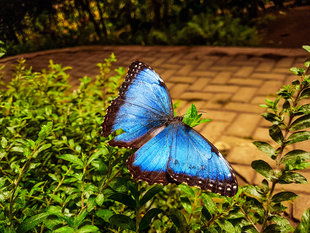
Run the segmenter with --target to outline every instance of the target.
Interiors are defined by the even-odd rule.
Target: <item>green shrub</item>
[[[295,193],[283,191],[275,194],[275,185],[279,183],[305,183],[306,179],[295,171],[309,167],[309,152],[293,150],[284,155],[283,150],[287,145],[309,139],[309,132],[304,130],[309,127],[309,104],[300,105],[300,99],[309,99],[309,61],[306,65],[307,69],[293,68],[292,71],[300,78],[291,85],[282,87],[275,102],[268,99],[266,107],[270,113],[262,115],[274,124],[270,129],[270,136],[280,145],[277,149],[264,142],[256,142],[255,145],[273,159],[279,167],[275,169],[262,160],[253,162],[252,167],[266,177],[261,186],[248,185],[241,187],[235,197],[225,197],[182,184],[158,185],[149,186],[144,182],[134,182],[125,165],[127,157],[131,154],[131,150],[111,147],[107,143],[112,136],[105,138],[101,136],[100,127],[109,101],[115,97],[124,72],[122,68],[115,69],[115,75],[111,75],[111,64],[117,59],[112,55],[102,63],[98,64],[100,74],[94,79],[84,77],[80,79],[80,85],[73,89],[69,84],[69,76],[66,72],[69,68],[51,62],[47,70],[36,72],[26,68],[24,59],[18,62],[11,82],[3,84],[0,94],[0,147],[0,232],[166,232],[292,232],[294,229],[283,215],[286,208],[282,202],[297,198]],[[201,119],[195,107],[191,106],[185,116],[186,121],[193,126],[206,121]],[[310,224],[310,208],[303,215],[302,221],[294,232],[308,232]],[[292,120],[287,125],[284,114]],[[286,132],[298,131],[282,135],[281,128]],[[277,106],[283,100],[283,105]]]

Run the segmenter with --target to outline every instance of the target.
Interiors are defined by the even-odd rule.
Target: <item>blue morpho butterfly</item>
[[[117,136],[109,142],[110,145],[115,146],[134,148],[138,149],[135,153],[130,156],[127,161],[127,166],[135,179],[140,179],[146,181],[150,184],[161,183],[165,185],[172,182],[180,183],[184,182],[192,186],[196,186],[226,196],[231,196],[235,195],[238,189],[237,181],[232,168],[213,144],[193,129],[182,122],[182,117],[174,117],[172,101],[167,88],[163,81],[155,71],[149,66],[141,62],[137,61],[131,64],[127,75],[119,91],[119,95],[108,107],[104,122],[102,124],[104,137],[106,137],[118,129],[123,129],[124,133]]]

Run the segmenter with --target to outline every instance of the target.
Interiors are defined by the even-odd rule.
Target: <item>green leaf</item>
[[[310,208],[308,208],[303,214],[301,220],[300,224],[299,224],[294,232],[295,233],[309,233],[310,231]]]
[[[132,219],[127,216],[119,214],[114,214],[110,219],[110,223],[113,225],[115,225],[125,230],[130,230],[135,231],[135,223]]]
[[[282,132],[279,126],[277,125],[272,125],[274,126],[270,127],[269,132],[270,137],[276,142],[280,145],[282,145],[282,143],[284,139]]]
[[[183,195],[180,199],[182,205],[185,210],[190,214],[192,213],[192,205],[188,197],[184,196]]]
[[[295,193],[287,191],[282,191],[284,192],[280,192],[274,195],[273,194],[272,200],[273,202],[280,203],[280,202],[292,200],[297,198],[299,196],[295,194]]]
[[[309,98],[310,96],[310,88],[307,88],[303,90],[300,96],[300,100],[301,99]]]
[[[294,229],[291,225],[289,221],[285,218],[280,216],[273,216],[271,219],[272,221],[276,223],[279,228],[281,233],[289,233],[293,231]],[[270,231],[273,232],[277,232],[275,231]]]
[[[211,215],[215,215],[213,214],[217,213],[218,209],[215,203],[212,198],[211,198],[209,193],[202,193],[201,195],[204,206],[207,208]]]
[[[170,212],[170,214],[168,215],[171,219],[175,225],[179,230],[179,232],[186,232],[187,227],[187,223],[186,219],[182,213],[182,212],[176,209],[172,209]]]
[[[75,231],[75,229],[68,226],[64,226],[62,227],[61,227],[53,231],[53,232],[58,233],[74,233]]]
[[[8,143],[7,139],[4,137],[2,137],[1,140],[1,146],[4,150],[7,146],[7,142]]]
[[[301,76],[304,74],[305,70],[306,69],[295,67],[293,67],[289,69],[290,71],[291,72],[296,75]]]
[[[81,159],[78,158],[78,155],[66,154],[62,154],[64,155],[60,155],[59,158],[70,162],[77,165],[81,167],[85,166],[84,165]]]
[[[62,199],[58,196],[54,194],[48,194],[49,198],[50,197],[56,202],[60,204],[62,204],[64,200]]]
[[[304,114],[310,114],[310,104],[304,104],[306,105],[302,105],[299,110],[301,112]]]
[[[104,195],[101,193],[97,195],[99,196],[96,197],[96,202],[98,206],[101,206],[103,203],[104,199]]]
[[[91,164],[93,161],[94,160],[98,158],[99,158],[99,156],[103,155],[107,155],[109,152],[107,148],[105,147],[103,148],[102,148],[98,151],[92,154],[89,159],[87,163],[87,165]]]
[[[310,46],[308,45],[303,45],[302,48],[306,50],[306,51],[310,53]]]
[[[297,163],[299,161],[305,161],[310,159],[310,152],[307,152],[303,150],[293,150],[284,155],[280,161],[281,164],[289,163],[293,165]]]
[[[126,194],[120,193],[114,193],[116,194],[112,194],[109,198],[109,199],[120,202],[121,203],[133,209],[137,208],[136,207],[136,203],[134,199],[130,196]]]
[[[209,210],[204,206],[203,205],[202,211],[201,211],[203,216],[204,216],[207,221],[211,220],[212,216]]]
[[[300,132],[296,132],[290,135],[286,143],[288,145],[299,142],[305,141],[310,139],[310,132],[306,131],[298,131]]]
[[[157,185],[153,187],[147,191],[141,199],[140,202],[140,207],[142,207],[144,205],[150,200],[158,193],[161,191],[162,191],[163,187],[161,185]]]
[[[274,124],[279,124],[281,121],[278,116],[272,113],[262,113],[261,116],[263,117],[268,121],[272,122]]]
[[[285,172],[279,177],[279,181],[277,181],[281,184],[287,184],[292,183],[303,184],[307,183],[307,179],[302,175],[298,173],[294,172]]]
[[[216,222],[220,227],[222,229],[226,232],[234,233],[235,231],[235,229],[232,223],[228,221],[223,219],[218,219],[220,220],[216,220]]]
[[[162,210],[157,208],[152,208],[154,209],[151,209],[145,214],[141,220],[140,224],[139,225],[139,232],[140,232],[146,229],[150,224],[153,218],[155,217],[162,212]]]
[[[271,180],[275,178],[273,169],[272,168],[268,163],[262,160],[254,160],[251,165],[254,170],[255,170],[262,175],[268,179]]]
[[[253,196],[259,200],[263,197],[262,196],[261,192],[259,192],[259,187],[258,187],[251,185],[246,185],[241,188],[246,192],[244,193],[246,193],[252,196]]]
[[[265,142],[260,141],[256,141],[252,143],[260,150],[272,158],[275,159],[275,151],[273,147],[269,144]]]
[[[53,145],[49,143],[48,143],[46,144],[45,144],[40,147],[39,148],[33,155],[33,158],[36,158],[39,153],[51,147]]]
[[[183,122],[187,125],[191,127],[194,127],[200,124],[201,123],[208,122],[211,120],[209,119],[204,119],[200,120],[202,115],[203,114],[198,114],[196,107],[193,103],[190,108],[187,111],[183,118]]]
[[[111,216],[114,214],[113,211],[106,209],[100,209],[96,211],[96,215],[100,218],[101,218],[105,221],[108,222]]]
[[[181,184],[177,186],[179,187],[178,188],[182,189],[180,190],[182,191],[190,197],[193,198],[195,198],[195,193],[193,189],[189,186],[185,184]]]
[[[310,127],[310,114],[306,115],[305,115],[301,117],[300,117],[291,124],[290,130],[300,130],[305,129],[309,127]]]
[[[99,228],[93,225],[86,225],[78,229],[77,233],[82,233],[95,232],[99,232]]]
[[[47,217],[51,214],[47,212],[44,212],[31,217],[23,221],[18,230],[18,232],[22,232],[20,233],[26,232],[34,228],[43,221]]]

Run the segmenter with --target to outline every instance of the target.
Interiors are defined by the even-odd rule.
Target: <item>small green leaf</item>
[[[136,203],[134,199],[130,196],[126,194],[120,193],[114,193],[116,194],[112,194],[109,198],[109,199],[120,202],[121,203],[133,209],[137,208],[136,207]]]
[[[96,211],[96,215],[100,218],[101,218],[105,221],[108,222],[111,216],[114,214],[113,211],[106,209],[100,209]]]
[[[279,126],[277,125],[273,125],[273,126],[269,128],[269,134],[272,139],[280,145],[282,145],[282,143],[284,139],[282,132]]]
[[[105,147],[103,148],[102,148],[98,151],[92,154],[87,162],[87,165],[91,164],[93,160],[98,159],[96,158],[100,158],[98,157],[102,155],[107,155],[109,152],[107,148]]]
[[[216,220],[216,222],[220,227],[222,229],[226,232],[234,233],[235,231],[235,229],[232,223],[228,221],[223,219],[218,219],[220,220]]]
[[[45,144],[44,144],[40,147],[39,148],[33,155],[33,158],[36,158],[39,153],[51,147],[53,145],[49,143]]]
[[[294,229],[291,225],[289,221],[285,218],[281,216],[274,216],[270,219],[274,222],[281,228],[278,229],[281,229],[281,233],[289,233],[293,231]],[[271,231],[273,233],[278,231]]]
[[[157,185],[153,187],[147,191],[141,199],[140,202],[140,206],[142,207],[144,205],[150,200],[158,193],[162,191],[163,187],[159,185]]]
[[[182,189],[180,190],[182,191],[190,197],[193,198],[195,198],[195,193],[193,189],[189,186],[185,184],[181,184],[177,186],[179,187],[178,188]]]
[[[302,48],[306,50],[306,51],[310,53],[310,46],[308,45],[303,45]]]
[[[74,233],[75,231],[75,229],[71,227],[67,226],[62,226],[64,227],[61,227],[53,231],[53,232],[58,233]]]
[[[98,232],[99,232],[99,228],[93,225],[86,225],[78,229],[77,233],[87,233],[92,232],[90,233],[95,232],[93,233]]]
[[[272,158],[275,159],[275,149],[269,144],[265,142],[260,141],[256,141],[252,143],[260,150]]]
[[[291,124],[290,130],[300,130],[305,129],[309,127],[310,127],[310,114],[306,115],[300,117]]]
[[[217,213],[218,209],[215,203],[212,198],[211,198],[209,193],[202,193],[201,195],[203,202],[204,206],[207,208],[211,215],[215,215],[213,214]]]
[[[51,214],[47,212],[44,212],[31,217],[23,221],[18,230],[18,232],[22,232],[20,233],[26,232],[34,228],[39,224],[47,217]]]
[[[271,180],[274,178],[274,172],[271,166],[266,162],[262,160],[254,160],[251,165],[254,170],[255,170],[262,175],[268,179]]]
[[[7,139],[4,137],[2,137],[1,140],[1,146],[4,150],[7,146],[7,142],[8,143]]]
[[[262,113],[261,116],[263,117],[268,121],[272,122],[274,124],[279,124],[281,121],[277,115],[272,113]]]
[[[204,206],[203,205],[202,211],[201,211],[203,216],[204,216],[207,221],[209,221],[212,217],[212,216],[209,210]]]
[[[64,155],[60,155],[59,158],[73,163],[74,164],[79,165],[77,166],[83,167],[84,165],[81,159],[79,159],[77,155],[67,154],[62,154]]]
[[[56,202],[60,204],[64,203],[63,202],[63,199],[62,199],[58,196],[54,194],[48,194],[49,198],[50,197]]]
[[[192,206],[192,205],[189,199],[187,198],[189,197],[182,196],[180,199],[182,205],[185,210],[190,214],[191,214],[193,209]]]
[[[101,193],[99,194],[98,195],[95,200],[96,200],[97,205],[100,206],[103,204],[104,199],[104,195]]]
[[[183,118],[183,122],[187,125],[191,127],[194,127],[200,124],[201,123],[208,122],[211,120],[209,119],[204,119],[200,120],[202,115],[203,114],[198,114],[196,107],[193,103],[190,108],[187,111]]]
[[[310,208],[308,208],[303,214],[301,220],[300,224],[299,224],[294,232],[295,233],[309,233],[310,231]],[[310,47],[309,50],[310,52]]]
[[[125,230],[130,230],[135,231],[135,223],[132,219],[127,216],[119,214],[116,214],[112,216],[111,215],[110,222],[113,225],[115,225]]]
[[[146,229],[150,224],[153,218],[155,217],[162,212],[162,210],[157,208],[152,208],[154,209],[151,209],[145,214],[141,220],[140,224],[139,225],[139,230],[140,232]]]
[[[294,172],[285,172],[279,177],[279,181],[277,181],[281,184],[288,184],[290,183],[303,184],[307,183],[307,179],[302,175],[298,173]]]
[[[310,96],[310,88],[307,88],[303,90],[300,96],[300,100],[301,99],[309,98]]]
[[[310,153],[302,150],[292,150],[283,156],[283,157],[280,161],[281,164],[289,163],[293,164],[297,162],[297,160],[305,161],[310,159]]]
[[[296,75],[301,76],[304,74],[305,70],[306,69],[296,67],[292,67],[291,69],[290,67],[290,72],[291,72]]]
[[[298,131],[300,132],[296,132],[290,135],[286,143],[288,145],[299,142],[305,141],[310,139],[310,132],[306,131]]]
[[[303,104],[299,110],[301,112],[304,114],[310,114],[310,104],[305,104],[304,106]]]
[[[187,227],[187,223],[186,219],[183,214],[182,212],[177,209],[173,209],[169,212],[171,213],[167,216],[170,216],[171,219],[175,225],[179,230],[179,232],[186,232]]]
[[[292,200],[297,198],[299,196],[295,194],[295,193],[287,191],[283,191],[285,192],[280,192],[274,195],[273,194],[272,200],[273,202],[280,203],[280,202]]]

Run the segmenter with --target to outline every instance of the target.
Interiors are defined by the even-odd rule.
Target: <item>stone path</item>
[[[138,59],[150,65],[159,73],[166,83],[174,101],[180,100],[179,114],[184,114],[191,103],[195,103],[199,111],[207,118],[213,119],[210,123],[200,125],[196,128],[223,152],[236,171],[251,184],[261,184],[262,176],[255,172],[250,166],[252,160],[263,159],[273,163],[251,143],[255,140],[270,140],[268,134],[269,123],[259,115],[265,110],[257,105],[263,104],[266,97],[272,99],[281,86],[288,83],[296,77],[287,70],[293,66],[303,67],[303,63],[308,54],[302,49],[280,49],[208,47],[165,47],[119,46],[88,46],[47,51],[21,55],[27,59],[27,64],[32,66],[34,71],[46,68],[50,59],[65,66],[69,66],[73,68],[70,72],[74,84],[78,83],[78,77],[87,76],[95,76],[99,71],[95,64],[101,62],[113,52],[118,60],[115,67],[120,66],[127,68],[131,62]],[[291,217],[300,219],[302,212],[310,206],[310,184],[300,185],[292,185],[278,186],[279,191],[283,188],[299,193],[300,197],[294,203],[294,207],[290,202],[288,213]],[[18,56],[0,60],[0,64],[6,64],[6,75],[10,72],[11,68],[10,64],[14,63]],[[305,143],[299,143],[295,148],[304,149],[310,151],[309,141]],[[310,181],[310,169],[301,173]],[[241,185],[245,184],[244,179],[238,179]]]

